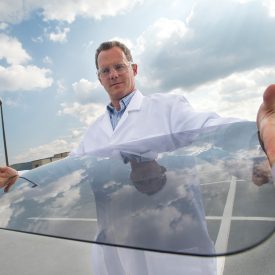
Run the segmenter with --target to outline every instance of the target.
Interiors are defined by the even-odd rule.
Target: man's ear
[[[134,76],[136,76],[138,71],[138,65],[136,64],[132,64],[132,68],[134,73]]]

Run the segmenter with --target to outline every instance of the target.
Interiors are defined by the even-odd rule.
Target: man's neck
[[[113,100],[112,99],[111,104],[115,109],[116,111],[120,111],[121,107],[120,105],[120,101],[125,97],[126,97],[135,91],[135,88],[134,90],[130,92],[126,95],[118,100]]]
[[[119,101],[121,100],[117,101],[112,101],[111,104],[115,109],[117,111],[119,111],[121,109],[120,106]]]

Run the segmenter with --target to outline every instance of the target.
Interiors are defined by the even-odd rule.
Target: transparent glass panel
[[[275,192],[270,169],[265,156],[259,145],[256,126],[254,122],[239,122],[220,126],[134,141],[112,147],[81,157],[70,157],[32,170],[24,174],[9,193],[0,195],[0,224],[2,228],[115,246],[134,248],[151,251],[208,256],[232,254],[248,249],[259,244],[274,233],[275,218]]]

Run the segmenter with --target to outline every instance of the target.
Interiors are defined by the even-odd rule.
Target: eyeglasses
[[[111,72],[112,68],[113,69],[119,74],[122,74],[126,72],[128,69],[129,65],[130,65],[134,64],[130,62],[126,64],[123,63],[115,64],[110,67],[99,68],[97,72],[98,76],[105,78],[109,76]]]

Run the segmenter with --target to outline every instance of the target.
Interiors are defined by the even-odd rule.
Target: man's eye
[[[114,67],[114,68],[116,71],[120,71],[124,69],[125,65],[124,67],[124,64],[116,64]]]
[[[103,75],[109,74],[110,70],[109,68],[105,68],[101,69],[101,74],[105,74]]]

